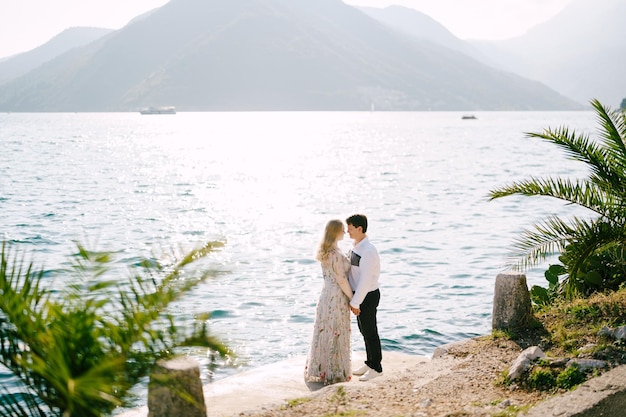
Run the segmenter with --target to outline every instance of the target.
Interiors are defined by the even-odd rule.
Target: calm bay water
[[[123,260],[150,253],[157,248],[189,248],[209,240],[226,239],[226,247],[211,257],[213,266],[228,273],[204,283],[173,307],[181,316],[213,310],[211,329],[239,355],[233,366],[203,371],[203,379],[219,378],[244,369],[306,354],[321,282],[320,267],[312,258],[326,221],[362,211],[370,219],[369,239],[380,249],[382,270],[379,327],[384,349],[425,356],[442,344],[490,332],[494,279],[505,267],[512,241],[523,230],[548,214],[573,215],[572,208],[551,200],[512,197],[491,202],[485,197],[490,189],[532,175],[585,176],[584,167],[567,159],[557,147],[523,135],[559,125],[594,134],[595,118],[591,112],[477,112],[477,120],[464,120],[455,112],[327,112],[277,113],[182,113],[172,116],[144,116],[129,113],[57,114],[0,114],[0,238],[14,242],[48,268],[57,268],[75,248],[74,242],[89,243],[93,249],[116,251]],[[526,272],[530,284],[544,284],[542,267]],[[353,348],[364,349],[353,319]],[[209,360],[200,352],[192,352],[205,365]],[[351,243],[346,238],[342,246],[346,251]]]

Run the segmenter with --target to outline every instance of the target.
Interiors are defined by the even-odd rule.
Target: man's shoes
[[[381,372],[379,372],[373,369],[369,369],[366,373],[359,377],[359,380],[362,381],[368,381],[375,378],[383,375],[383,373]]]
[[[358,369],[353,371],[353,375],[354,375],[360,376],[365,374],[372,369],[368,367],[370,366],[364,365],[362,367]]]

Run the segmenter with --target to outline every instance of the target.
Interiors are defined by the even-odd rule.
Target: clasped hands
[[[360,314],[360,308],[356,308],[350,305],[350,309],[355,316],[359,316]]]

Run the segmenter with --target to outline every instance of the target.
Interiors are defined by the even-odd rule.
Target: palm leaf
[[[558,199],[589,210],[596,216],[585,219],[575,217],[567,222],[553,215],[535,225],[534,230],[524,232],[514,243],[513,257],[518,258],[515,267],[524,269],[546,260],[548,256],[561,252],[567,251],[567,291],[571,294],[578,289],[578,275],[591,257],[613,248],[622,248],[626,242],[626,114],[612,111],[594,99],[591,103],[596,112],[600,128],[599,138],[592,139],[586,134],[580,134],[565,127],[554,129],[549,128],[540,133],[527,133],[527,137],[543,139],[560,147],[569,158],[584,163],[590,170],[588,177],[582,179],[554,178],[541,178],[533,177],[491,190],[488,195],[491,200],[512,195],[543,196]]]
[[[617,166],[623,173],[626,169],[624,163],[626,160],[626,113],[622,111],[613,111],[603,105],[597,100],[593,100],[592,104],[598,116],[598,121],[601,127],[600,136],[603,140],[603,142],[612,152],[615,162],[619,164]]]
[[[575,230],[563,220],[555,216],[551,216],[543,221],[536,224],[534,230],[525,230],[520,237],[514,240],[511,256],[512,260],[516,260],[511,264],[514,268],[524,270],[545,260],[549,257],[561,251],[572,238]]]
[[[30,393],[18,392],[11,392],[4,386],[0,386],[0,417],[47,417],[49,414],[49,409],[46,413],[47,408],[38,398],[37,396]]]
[[[604,146],[593,141],[585,134],[578,135],[576,132],[571,132],[566,128],[559,128],[555,130],[548,129],[541,133],[527,133],[528,137],[540,138],[553,143],[562,148],[570,159],[584,163],[590,171],[592,181],[598,185],[609,184],[614,184],[619,181],[620,175],[615,172],[613,158],[609,151]]]
[[[0,362],[16,376],[29,394],[9,393],[0,397],[0,415],[31,416],[55,415],[89,417],[98,417],[125,403],[132,385],[147,374],[156,360],[173,354],[176,348],[192,342],[196,345],[212,346],[221,354],[227,354],[227,349],[207,333],[206,322],[192,330],[180,328],[173,315],[167,312],[168,305],[203,280],[216,274],[209,271],[189,274],[182,270],[222,245],[215,241],[182,256],[180,261],[167,268],[150,261],[140,261],[127,281],[106,278],[111,271],[118,271],[120,267],[112,268],[113,260],[109,253],[90,251],[79,245],[63,291],[52,294],[41,287],[44,270],[36,271],[3,242],[0,266]]]
[[[527,180],[512,182],[510,185],[494,189],[489,194],[490,200],[516,194],[527,196],[544,196],[551,197],[586,208],[601,215],[607,215],[607,203],[612,197],[611,195],[587,181],[578,181],[569,179],[546,177],[545,179],[532,177]],[[617,204],[608,204],[608,207],[613,207]]]

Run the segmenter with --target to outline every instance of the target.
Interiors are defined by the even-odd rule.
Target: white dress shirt
[[[365,297],[368,293],[379,288],[380,262],[378,251],[371,243],[367,236],[354,246],[354,247],[349,253],[349,257],[351,261],[351,267],[349,273],[349,282],[351,287],[355,293],[352,298],[350,305],[355,308],[359,308]]]

